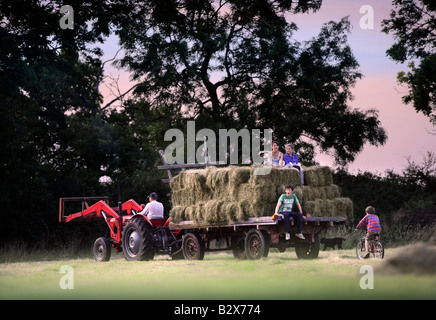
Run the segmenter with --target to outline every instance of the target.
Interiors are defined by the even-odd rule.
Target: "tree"
[[[102,99],[97,87],[101,64],[101,51],[92,45],[103,40],[109,33],[108,8],[105,2],[70,1],[69,4],[76,8],[74,29],[63,30],[59,25],[61,3],[57,1],[13,1],[5,0],[0,2],[0,178],[0,200],[3,207],[1,218],[5,221],[1,236],[2,241],[29,240],[34,242],[48,239],[54,232],[48,226],[55,226],[59,230],[55,214],[59,197],[77,195],[100,194],[101,186],[98,182],[102,166],[106,164],[114,153],[109,147],[115,134],[99,111]]]
[[[376,111],[352,110],[347,104],[352,97],[350,89],[361,76],[357,69],[358,64],[346,42],[346,34],[350,29],[349,21],[345,18],[338,22],[327,23],[316,38],[304,43],[299,43],[291,38],[297,28],[296,24],[287,22],[285,15],[319,10],[322,1],[269,1],[265,0],[249,1],[166,0],[129,3],[125,12],[119,14],[115,26],[127,55],[118,64],[130,69],[138,85],[135,89],[136,95],[147,101],[151,108],[164,107],[179,115],[196,120],[196,127],[216,130],[220,128],[272,128],[280,141],[296,142],[305,147],[307,154],[313,154],[314,145],[318,145],[325,151],[334,151],[337,162],[351,162],[366,142],[379,146],[386,141],[386,133],[380,125]]]
[[[403,97],[403,101],[407,104],[412,103],[417,112],[421,112],[428,117],[433,124],[436,124],[436,10],[436,5],[434,1],[430,0],[394,0],[392,4],[396,7],[391,11],[390,18],[383,20],[382,24],[384,33],[393,33],[396,41],[387,51],[387,55],[394,61],[402,63],[412,59],[419,61],[419,66],[416,66],[414,61],[409,62],[410,69],[407,73],[403,71],[399,72],[397,78],[399,83],[406,85],[409,89],[408,94]]]
[[[432,151],[427,151],[425,155],[423,156],[423,160],[421,164],[419,164],[414,161],[409,157],[407,159],[408,164],[403,172],[403,176],[409,187],[417,189],[420,191],[425,190],[434,192],[436,189],[436,153]]]

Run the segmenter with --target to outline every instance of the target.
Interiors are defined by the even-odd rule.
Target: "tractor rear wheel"
[[[111,256],[111,246],[110,242],[107,238],[101,237],[96,240],[94,244],[93,251],[94,257],[97,262],[100,262],[109,261]]]
[[[136,218],[129,221],[126,225],[123,230],[122,239],[122,247],[125,258],[129,261],[146,260],[153,259],[154,255],[154,249],[152,245],[152,228],[148,222],[140,218]]]

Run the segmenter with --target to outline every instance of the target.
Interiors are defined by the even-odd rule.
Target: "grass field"
[[[321,251],[318,260],[298,260],[293,249],[281,254],[272,249],[267,259],[253,261],[239,261],[234,259],[231,253],[206,254],[204,261],[171,261],[167,256],[158,256],[151,262],[127,262],[121,254],[113,254],[111,260],[105,263],[96,263],[90,254],[89,259],[4,263],[0,264],[0,299],[130,299],[189,300],[204,299],[208,300],[223,299],[395,299],[436,299],[436,275],[395,274],[383,272],[383,261],[370,259],[361,261],[356,258],[354,250],[328,251]],[[360,274],[361,267],[367,265],[374,268],[374,288],[363,290],[360,285],[361,278],[367,276],[366,272]],[[60,283],[65,283],[64,273],[59,273],[64,265],[70,266],[73,273],[72,282],[74,289],[62,289]],[[397,249],[386,249],[386,258],[394,254]]]

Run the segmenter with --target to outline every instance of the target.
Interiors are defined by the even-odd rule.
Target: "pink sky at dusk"
[[[436,151],[436,136],[427,133],[436,129],[424,115],[416,112],[412,105],[403,104],[401,98],[408,89],[397,84],[396,78],[398,71],[408,71],[407,64],[402,65],[392,61],[386,55],[386,51],[394,42],[393,36],[381,32],[381,21],[388,18],[392,7],[391,0],[331,0],[324,1],[321,10],[317,13],[289,17],[289,21],[295,21],[299,29],[296,37],[300,40],[304,40],[318,33],[322,24],[330,20],[337,21],[343,17],[348,15],[352,26],[352,30],[348,42],[359,64],[363,78],[359,80],[353,90],[354,100],[350,102],[351,106],[362,110],[375,109],[379,110],[379,118],[388,135],[388,140],[384,146],[377,147],[366,145],[364,149],[349,167],[351,172],[363,171],[380,172],[390,169],[401,171],[407,164],[406,158],[410,156],[412,160],[420,163],[426,151]],[[374,19],[374,29],[361,29],[360,22],[367,12],[360,13],[360,8],[365,5],[373,7]],[[326,155],[318,154],[317,159],[321,164],[332,165],[332,158]]]
[[[436,127],[431,124],[427,117],[415,111],[412,105],[404,105],[401,100],[401,96],[408,90],[398,85],[396,81],[396,76],[399,71],[408,71],[407,64],[402,65],[394,62],[387,57],[385,53],[394,41],[393,36],[381,32],[381,20],[388,18],[392,8],[390,0],[325,0],[320,11],[316,13],[287,16],[288,21],[296,22],[299,29],[294,36],[299,41],[308,40],[319,33],[322,24],[331,20],[338,21],[345,16],[349,16],[352,26],[352,30],[348,42],[360,66],[360,71],[364,76],[353,89],[354,100],[350,102],[350,106],[363,110],[374,109],[379,110],[379,118],[388,135],[388,139],[385,145],[377,148],[366,144],[364,149],[349,167],[350,172],[364,171],[381,172],[390,169],[400,172],[407,164],[407,156],[419,163],[427,151],[436,151],[436,136],[428,132],[436,132]],[[360,20],[366,13],[360,13],[360,8],[365,5],[370,5],[374,11],[374,29],[361,29]],[[121,75],[119,84],[122,91],[128,90],[131,86],[128,74],[107,65],[106,74]],[[103,47],[105,54],[102,60],[111,59],[119,48],[116,37],[111,37]],[[325,154],[317,153],[316,160],[322,165],[333,165],[333,158]],[[102,92],[108,102],[111,98],[109,91],[102,87]]]

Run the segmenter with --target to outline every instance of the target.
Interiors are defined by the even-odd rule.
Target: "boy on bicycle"
[[[356,227],[356,229],[368,230],[365,239],[365,248],[366,252],[364,257],[365,259],[369,258],[370,253],[369,250],[369,245],[368,241],[373,240],[378,236],[381,231],[381,227],[380,223],[379,218],[375,213],[375,211],[374,207],[370,206],[368,206],[365,210],[366,214],[364,218],[360,221]]]

